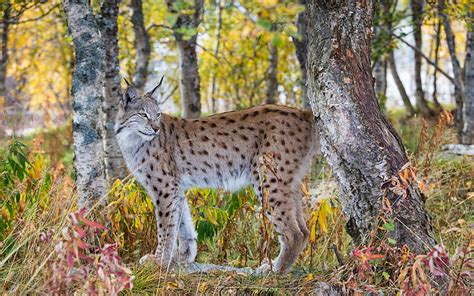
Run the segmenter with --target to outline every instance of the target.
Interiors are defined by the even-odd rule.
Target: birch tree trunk
[[[100,24],[101,37],[105,47],[104,73],[105,71],[105,92],[103,108],[104,112],[104,148],[105,154],[106,174],[109,185],[111,185],[115,179],[124,179],[128,173],[124,160],[115,137],[115,130],[114,128],[116,116],[118,110],[117,107],[121,97],[120,70],[118,56],[119,52],[118,41],[118,32],[117,19],[119,11],[119,6],[120,0],[109,0],[103,2],[101,7]]]
[[[401,141],[394,129],[381,112],[375,93],[372,81],[370,56],[372,23],[375,1],[332,0],[334,1],[309,0],[307,6],[309,18],[308,37],[308,92],[313,112],[319,124],[322,150],[328,161],[338,182],[340,200],[348,220],[347,230],[357,244],[364,243],[376,217],[380,212],[382,198],[384,194],[381,188],[384,183],[395,175],[409,162]],[[389,190],[387,196],[393,208],[392,216],[396,228],[388,234],[401,246],[405,244],[415,253],[423,253],[434,244],[429,218],[424,208],[423,195],[415,182],[410,182],[404,199]]]
[[[265,94],[266,94],[266,98],[265,103],[268,104],[274,104],[277,102],[278,86],[278,80],[277,76],[278,66],[278,50],[276,46],[270,42],[269,47],[269,67],[267,73],[267,86]]]
[[[465,71],[464,85],[465,89],[465,96],[466,100],[465,105],[464,121],[463,128],[461,136],[461,143],[467,145],[474,145],[474,30],[473,26],[468,26],[467,39],[467,43],[465,63],[464,71]],[[471,11],[468,15],[468,19],[474,19],[474,12]]]
[[[410,117],[414,116],[416,112],[412,104],[403,84],[403,83],[400,78],[396,67],[396,64],[393,50],[392,50],[389,55],[389,60],[388,60],[391,72],[398,90],[399,92],[407,112]]]
[[[150,41],[149,35],[145,27],[144,21],[142,0],[131,0],[130,5],[131,13],[131,20],[134,33],[135,37],[134,43],[136,51],[136,65],[135,74],[133,77],[133,82],[134,86],[138,89],[140,93],[143,93],[145,84],[146,84],[148,73],[148,68],[150,57],[151,52]]]
[[[194,5],[193,14],[186,14],[181,12],[176,9],[176,0],[167,0],[168,12],[178,14],[176,22],[173,28],[175,38],[177,43],[179,56],[180,82],[180,87],[182,107],[182,116],[185,118],[196,118],[200,116],[201,109],[200,94],[200,79],[198,69],[198,63],[196,49],[197,33],[196,30],[201,20],[204,2],[203,0],[194,0]],[[190,36],[182,33],[187,30],[196,32]]]
[[[4,99],[6,104],[6,79],[8,59],[8,35],[10,18],[10,14],[11,6],[9,1],[4,2],[6,3],[1,4],[0,11],[2,15],[1,28],[1,38],[0,61],[0,102],[1,104]]]
[[[456,105],[455,116],[456,127],[458,131],[459,135],[461,135],[463,128],[463,93],[461,67],[456,55],[455,42],[453,33],[451,27],[451,23],[444,11],[445,7],[445,0],[439,0],[439,13],[443,21],[443,25],[446,37],[446,40],[449,50],[454,77],[454,82],[455,86],[454,93]]]
[[[413,31],[415,42],[415,46],[416,50],[414,51],[415,69],[414,67],[415,72],[416,96],[416,103],[419,110],[423,115],[430,116],[434,115],[433,111],[429,107],[427,102],[426,102],[422,85],[421,71],[422,65],[422,56],[420,53],[422,50],[422,34],[421,30],[422,22],[423,4],[423,0],[412,0],[410,1],[412,12],[412,21]]]
[[[107,193],[107,184],[104,161],[103,139],[101,121],[103,114],[101,110],[104,99],[103,87],[104,79],[104,69],[105,47],[100,35],[98,23],[87,0],[64,0],[64,4],[70,33],[73,39],[75,54],[75,66],[72,85],[73,107],[74,164],[76,173],[76,183],[79,207],[87,206]]]
[[[293,38],[293,42],[295,47],[296,53],[297,58],[300,66],[301,74],[301,87],[302,105],[305,110],[311,108],[308,97],[307,92],[307,46],[308,41],[307,30],[306,26],[308,22],[307,17],[307,11],[305,10],[298,15],[297,20],[297,25],[299,36],[301,38]],[[307,0],[300,0],[300,5],[306,5]]]

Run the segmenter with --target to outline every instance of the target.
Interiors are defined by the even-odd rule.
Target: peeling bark
[[[392,176],[397,175],[400,169],[407,163],[408,159],[400,138],[391,125],[381,112],[373,87],[370,63],[371,30],[375,1],[358,1],[342,0],[326,1],[310,0],[307,5],[309,18],[308,35],[308,92],[313,112],[319,124],[322,150],[328,161],[338,182],[340,200],[348,220],[347,228],[348,232],[357,244],[364,243],[373,225],[374,219],[380,212],[381,200],[383,196],[381,185]],[[424,253],[435,243],[432,233],[429,218],[424,208],[423,196],[416,184],[410,184],[407,198],[401,199],[393,195],[387,196],[392,203],[395,228],[389,235],[396,240],[399,246],[406,245],[415,253]]]
[[[202,19],[204,0],[194,0],[194,13],[191,15],[182,13],[176,10],[175,5],[175,0],[167,0],[168,11],[179,15],[173,28],[174,35],[177,43],[179,56],[180,82],[180,87],[182,107],[182,116],[185,118],[196,118],[200,116],[201,109],[200,94],[200,79],[198,69],[198,63],[196,49],[197,33],[191,36],[185,36],[182,32],[183,29],[192,29],[196,30],[201,20]]]
[[[267,73],[268,73],[267,80],[266,97],[265,104],[274,104],[277,102],[278,86],[278,80],[277,76],[278,66],[278,49],[274,44],[270,43],[269,46],[269,67]]]
[[[76,172],[76,182],[78,202],[80,207],[88,206],[94,201],[107,194],[107,184],[104,161],[104,155],[101,119],[103,115],[101,108],[104,100],[103,86],[104,80],[104,70],[105,46],[100,37],[99,26],[90,6],[88,0],[64,0],[64,7],[66,11],[69,30],[73,40],[75,52],[75,66],[72,85],[73,107],[73,129],[74,151],[74,164]]]
[[[415,67],[414,68],[415,73],[416,95],[416,103],[419,110],[423,115],[430,116],[434,115],[434,113],[429,107],[426,101],[422,85],[421,71],[422,65],[422,56],[420,53],[422,49],[422,34],[421,30],[422,22],[423,4],[423,0],[412,0],[410,1],[412,12],[412,21],[413,31],[415,42],[415,46],[416,50],[414,52]]]
[[[296,25],[297,25],[299,36],[301,38],[293,38],[293,42],[295,47],[296,53],[297,58],[300,66],[301,74],[301,85],[302,105],[305,110],[311,108],[308,97],[307,92],[307,65],[306,67],[307,59],[307,52],[308,42],[307,29],[306,27],[308,22],[307,17],[307,11],[305,10],[298,15],[297,21]],[[305,5],[307,0],[300,0],[300,5]]]
[[[461,137],[461,143],[467,145],[474,145],[474,30],[473,25],[470,26],[468,26],[467,39],[467,43],[465,63],[464,71],[465,71],[464,83],[465,91],[465,97],[466,99],[464,111],[464,123],[462,132]],[[474,12],[471,11],[468,15],[470,19],[474,19]]]
[[[145,27],[144,21],[142,0],[131,0],[130,4],[131,14],[131,20],[134,33],[135,37],[134,43],[136,51],[136,65],[135,74],[133,77],[133,83],[136,88],[142,93],[148,76],[148,68],[150,57],[151,51],[150,40],[149,35]]]
[[[394,79],[396,85],[401,97],[407,112],[410,117],[414,116],[416,112],[411,102],[403,84],[403,83],[400,78],[396,67],[396,64],[394,56],[394,52],[392,51],[389,55],[389,61],[390,70]]]
[[[454,93],[456,105],[455,117],[456,127],[460,135],[463,128],[463,93],[461,67],[456,55],[455,42],[453,33],[451,27],[451,23],[444,11],[445,7],[445,0],[439,0],[439,13],[443,21],[443,25],[446,37],[446,41],[448,46],[454,77],[454,84],[455,86]]]
[[[105,58],[104,63],[105,71],[105,92],[103,108],[104,114],[104,145],[106,172],[107,180],[110,185],[117,179],[123,179],[128,173],[125,163],[115,137],[115,130],[114,128],[116,116],[118,110],[117,107],[121,97],[120,70],[118,56],[119,52],[118,41],[118,30],[117,19],[119,11],[119,6],[120,0],[104,1],[101,7],[100,23],[101,37],[103,40],[105,48]]]

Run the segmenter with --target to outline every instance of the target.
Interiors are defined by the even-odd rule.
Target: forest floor
[[[430,273],[418,263],[431,259],[440,260],[449,265],[447,273],[452,291],[472,288],[472,281],[466,280],[465,262],[472,260],[474,241],[474,158],[449,154],[440,150],[443,144],[455,142],[455,130],[443,119],[428,121],[417,118],[402,121],[399,114],[391,114],[391,119],[403,140],[419,180],[424,183],[427,209],[431,216],[437,241],[444,246],[435,256],[429,254],[422,258],[410,255],[409,251],[396,249],[388,239],[384,245],[371,248],[355,247],[346,232],[344,216],[337,200],[337,188],[329,167],[323,159],[316,159],[310,175],[302,189],[308,197],[308,226],[311,232],[310,242],[289,274],[258,276],[236,271],[217,271],[204,273],[168,272],[161,271],[153,264],[138,265],[138,260],[142,256],[153,251],[156,241],[153,208],[144,191],[131,180],[115,183],[108,197],[108,205],[101,205],[86,218],[78,214],[73,189],[71,141],[69,127],[43,132],[21,140],[28,145],[26,149],[11,147],[2,159],[2,182],[5,189],[0,196],[0,293],[24,294],[29,293],[47,293],[65,289],[90,292],[93,285],[99,291],[111,291],[111,287],[122,281],[126,285],[128,275],[133,274],[133,288],[124,290],[125,294],[262,294],[280,295],[311,294],[320,282],[339,285],[348,291],[397,293],[401,292],[433,292],[435,288],[425,278]],[[204,189],[188,191],[187,196],[192,209],[198,235],[198,262],[240,267],[256,268],[263,259],[275,256],[278,250],[277,240],[262,215],[259,205],[249,189],[234,193]],[[401,253],[399,267],[387,259]],[[115,243],[113,252],[107,249],[107,243]],[[391,221],[385,221],[384,228],[390,229]],[[76,272],[67,273],[69,266]]]

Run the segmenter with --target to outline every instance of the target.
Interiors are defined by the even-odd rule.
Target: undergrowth
[[[474,166],[472,158],[445,154],[440,151],[441,144],[454,141],[454,132],[449,125],[450,118],[445,113],[437,122],[426,122],[416,118],[397,126],[406,145],[418,177],[425,188],[426,206],[431,216],[436,238],[440,245],[430,253],[418,258],[405,249],[396,249],[389,239],[375,246],[354,246],[346,232],[344,216],[337,198],[337,190],[328,165],[321,158],[315,161],[311,174],[302,186],[308,206],[308,227],[310,231],[310,242],[296,263],[291,274],[256,277],[243,274],[218,272],[207,274],[162,273],[152,264],[141,266],[136,263],[140,257],[153,251],[156,245],[156,229],[153,206],[143,189],[130,178],[114,183],[108,196],[108,203],[89,213],[80,212],[76,203],[71,170],[70,145],[64,136],[57,133],[42,133],[27,141],[29,148],[17,141],[10,141],[0,154],[0,288],[2,292],[15,294],[69,292],[104,294],[115,294],[122,290],[126,294],[168,293],[172,294],[219,293],[231,294],[256,293],[283,294],[310,293],[318,281],[341,285],[347,291],[428,294],[440,288],[431,285],[427,278],[443,272],[446,276],[450,291],[457,295],[469,290],[468,269],[472,266],[474,194],[473,190]],[[276,239],[267,229],[260,214],[263,210],[249,187],[234,193],[207,189],[189,190],[187,194],[198,234],[198,261],[242,267],[257,267],[265,256],[275,257],[278,247]],[[392,226],[389,220],[380,226],[388,232]]]

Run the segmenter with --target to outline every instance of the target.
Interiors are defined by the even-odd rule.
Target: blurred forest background
[[[197,33],[197,52],[199,68],[202,114],[208,114],[243,108],[263,103],[269,97],[279,103],[302,107],[301,73],[293,41],[298,35],[296,17],[304,8],[293,1],[216,1],[204,2],[202,19],[197,27],[182,29],[183,34],[190,37]],[[2,29],[0,87],[1,106],[5,112],[1,122],[2,133],[8,135],[25,135],[35,129],[66,125],[71,115],[71,89],[74,64],[72,39],[68,32],[66,16],[60,1],[4,1],[2,5]],[[453,67],[437,3],[427,3],[417,17],[422,21],[420,28],[415,27],[409,1],[385,1],[379,8],[375,17],[375,35],[372,54],[373,67],[382,109],[390,111],[403,109],[403,96],[407,95],[412,107],[407,107],[408,112],[429,112],[417,106],[415,75],[421,75],[423,98],[432,110],[439,110],[441,104],[450,110],[455,107],[454,86],[439,70],[453,78]],[[177,114],[181,111],[180,104],[178,57],[178,51],[172,28],[177,16],[169,12],[164,1],[123,1],[120,5],[117,18],[120,75],[133,81],[141,89],[151,89],[164,74],[165,84],[164,96],[171,98],[163,105],[163,111]],[[447,5],[445,12],[451,24],[456,59],[461,66],[465,64],[467,17],[467,1],[456,1]],[[415,73],[415,47],[422,52],[420,73]],[[421,46],[413,39],[418,33],[421,37]],[[402,85],[394,80],[394,68]],[[90,1],[99,10],[100,1]],[[275,93],[266,94],[271,87],[275,88]],[[406,94],[400,96],[400,85]],[[272,24],[278,24],[278,29],[272,29]],[[396,67],[391,67],[391,59]]]
[[[114,171],[112,163],[105,164],[111,186],[107,190],[108,203],[102,212],[86,219],[86,214],[78,211],[74,181],[76,176],[73,163],[73,73],[76,66],[73,25],[74,14],[69,7],[73,1],[48,1],[0,0],[0,181],[0,290],[12,293],[74,291],[96,294],[135,293],[211,293],[228,289],[229,293],[251,293],[264,292],[280,294],[310,293],[317,282],[340,284],[351,292],[383,291],[429,295],[438,288],[431,280],[440,268],[448,275],[449,291],[455,295],[467,295],[472,288],[474,165],[472,155],[474,140],[474,63],[473,4],[471,0],[381,0],[376,6],[373,22],[371,52],[374,86],[380,108],[400,135],[425,193],[427,209],[431,216],[436,239],[443,246],[421,258],[407,252],[394,252],[394,242],[387,240],[383,247],[354,247],[348,234],[335,180],[325,158],[316,159],[303,189],[308,198],[310,243],[291,275],[259,278],[233,274],[217,273],[202,275],[162,274],[152,266],[138,266],[137,260],[155,247],[156,235],[153,208],[144,191],[124,172]],[[310,108],[307,89],[305,18],[305,1],[238,0],[144,0],[100,1],[84,1],[103,28],[99,35],[105,40],[103,79],[99,82],[106,90],[99,105],[107,116],[114,113],[125,77],[143,92],[151,89],[164,77],[160,100],[163,112],[191,118],[268,103],[284,104],[303,109]],[[235,193],[204,189],[187,192],[199,238],[199,261],[253,267],[278,249],[276,240],[264,224],[258,203],[249,188]],[[454,154],[444,151],[443,144],[466,144]],[[196,71],[179,71],[182,63],[197,66]],[[387,220],[379,228],[392,231],[393,221]],[[107,138],[112,128],[105,122],[103,131]],[[444,262],[449,271],[428,262]],[[88,55],[90,64],[101,63]],[[70,274],[73,265],[78,272]]]

